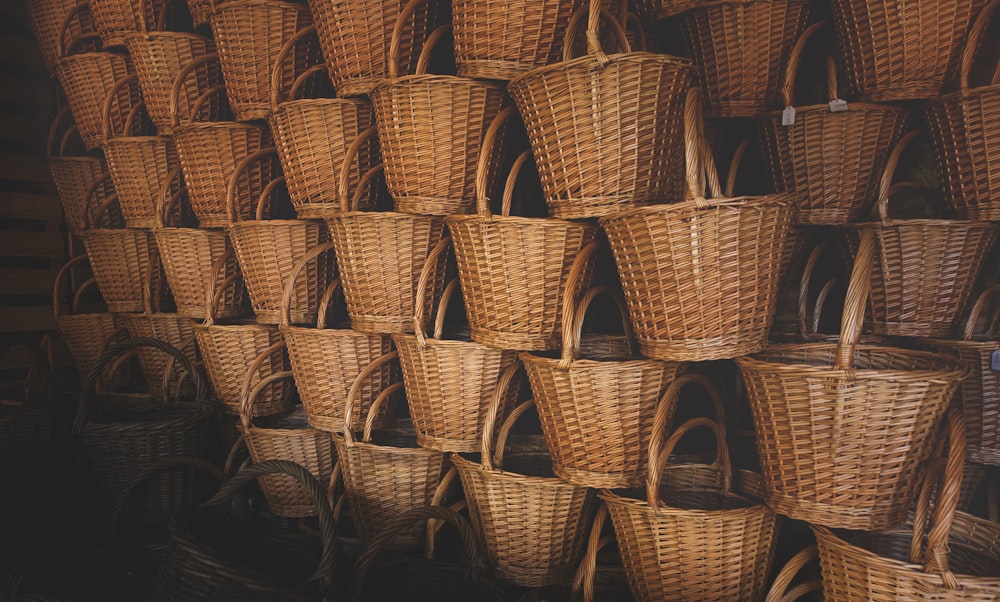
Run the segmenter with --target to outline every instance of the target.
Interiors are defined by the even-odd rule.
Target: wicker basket
[[[420,56],[414,75],[399,77],[398,50],[406,21],[418,4],[411,1],[401,14],[393,31],[393,42],[389,60],[389,79],[375,87],[371,92],[387,185],[398,212],[437,215],[469,213],[473,210],[478,156],[488,125],[500,110],[505,90],[499,83],[452,76],[426,74],[432,49],[451,29],[444,25],[429,37]]]
[[[656,426],[649,448],[649,456],[657,460],[648,464],[645,501],[627,493],[604,492],[600,495],[609,508],[632,593],[641,601],[677,601],[697,599],[742,600],[749,602],[761,599],[767,585],[773,559],[777,525],[777,516],[763,504],[731,490],[732,470],[724,434],[720,426],[708,418],[695,418],[683,424],[663,443],[668,401],[658,411]],[[724,476],[721,488],[713,479],[661,488],[661,472],[671,473],[672,468],[666,465],[676,444],[683,436],[696,427],[709,427],[717,439],[717,456],[713,468]],[[679,389],[671,387],[674,397]]]
[[[328,0],[310,0],[309,5],[317,25],[321,45],[331,79],[339,97],[352,97],[368,95],[380,81],[387,77],[392,33],[401,13],[408,4],[416,4],[411,20],[403,24],[403,34],[398,37],[400,74],[409,74],[414,72],[420,50],[426,39],[446,14],[447,3],[436,0],[412,0],[405,4],[399,0],[373,0],[365,2],[332,2]]]
[[[493,440],[500,417],[499,411],[513,376],[520,368],[520,361],[508,367],[501,376],[485,422],[480,461],[476,462],[454,454],[451,460],[459,472],[469,507],[470,516],[498,578],[523,587],[540,587],[569,583],[584,554],[589,527],[597,508],[594,491],[567,483],[557,478],[524,474],[502,469],[504,450],[513,423],[535,405],[533,401],[524,402],[515,408],[502,423],[495,446]]]
[[[998,176],[997,157],[1000,152],[997,140],[1000,135],[996,117],[1000,110],[1000,71],[995,72],[992,81],[986,85],[971,87],[969,77],[978,51],[981,47],[990,22],[1000,2],[993,0],[978,16],[962,55],[960,75],[960,91],[939,98],[927,104],[924,113],[936,154],[938,178],[950,207],[960,218],[981,221],[1000,221],[1000,176]]]
[[[397,447],[373,442],[373,420],[383,411],[379,408],[392,394],[403,391],[403,383],[396,383],[383,390],[373,403],[369,411],[362,439],[356,440],[352,427],[354,410],[363,383],[382,366],[397,359],[397,352],[392,352],[376,359],[358,374],[346,399],[343,431],[332,435],[342,469],[345,493],[362,540],[369,540],[382,531],[391,519],[411,509],[429,505],[441,480],[444,467],[444,453],[417,447]],[[394,548],[413,548],[423,543],[423,529],[421,525],[396,535],[390,544]]]
[[[335,280],[328,285],[320,301],[316,328],[293,325],[289,306],[299,277],[306,265],[333,250],[333,243],[326,243],[313,248],[297,262],[288,279],[285,290],[281,331],[287,343],[289,356],[305,412],[312,427],[329,432],[341,432],[344,422],[344,408],[342,400],[346,398],[358,374],[376,359],[392,350],[392,343],[388,335],[363,333],[349,328],[326,328],[328,310],[334,294],[339,289],[339,280]],[[362,382],[351,428],[356,431],[364,427],[364,416],[368,415],[372,404],[381,391],[401,381],[400,368],[395,363],[384,365]],[[384,412],[373,419],[373,426],[380,427]]]
[[[59,37],[61,32],[77,42],[84,51],[94,51],[100,47],[100,36],[94,30],[89,8],[77,9],[81,0],[27,0],[26,5],[28,17],[46,67],[50,73],[54,73],[59,59],[61,58]],[[64,27],[64,19],[71,13],[76,18]]]
[[[630,52],[608,55],[602,50],[597,30],[601,14],[601,0],[590,0],[587,34],[588,55],[571,60],[571,44],[564,45],[564,62],[533,70],[511,81],[509,88],[526,126],[551,216],[569,219],[600,216],[681,196],[684,186],[682,152],[684,94],[692,84],[693,70],[686,59],[643,52]],[[626,35],[612,18],[620,44]]]
[[[773,318],[779,281],[789,255],[786,248],[796,202],[794,193],[723,198],[711,153],[701,134],[700,97],[696,89],[689,93],[685,115],[689,200],[669,205],[640,208],[601,218],[615,258],[641,354],[664,360],[706,360],[736,357],[762,349],[766,342]],[[705,200],[702,174],[706,174],[713,198]]]
[[[804,225],[839,225],[858,221],[874,196],[890,150],[900,139],[909,121],[909,114],[904,108],[866,103],[851,103],[848,111],[831,111],[832,104],[816,104],[795,108],[793,94],[797,69],[808,40],[827,25],[824,21],[810,26],[799,39],[791,52],[781,93],[783,106],[795,109],[795,123],[787,126],[782,124],[783,112],[775,113],[760,121],[758,131],[762,149],[770,168],[771,179],[777,191],[799,191],[802,203],[799,208],[797,223]],[[827,57],[827,78],[829,101],[839,100],[835,67],[832,57]]]
[[[358,136],[347,152],[340,179],[341,212],[327,221],[336,252],[352,328],[362,332],[387,334],[413,331],[414,301],[420,270],[432,248],[444,237],[445,221],[440,217],[391,212],[366,212],[357,210],[364,189],[381,171],[381,165],[366,172],[349,202],[348,179],[356,154],[375,134],[375,126],[371,126]],[[448,266],[442,260],[435,275],[433,290],[425,299],[425,311],[430,311],[440,296]]]
[[[878,241],[871,293],[872,329],[876,334],[931,337],[947,337],[960,313],[966,304],[980,267],[988,255],[1000,229],[997,225],[984,222],[934,219],[894,219],[889,216],[888,207],[895,170],[904,149],[921,133],[912,132],[905,136],[893,150],[880,183],[877,205],[880,222],[856,225],[851,228],[871,228],[875,233]],[[847,230],[847,242],[853,251],[856,247],[856,236],[853,230]]]
[[[287,41],[302,29],[312,24],[311,13],[306,5],[278,0],[233,0],[218,4],[211,16],[211,22],[230,102],[237,120],[242,121],[267,118],[270,108],[271,76],[278,54]],[[323,61],[318,42],[296,46],[291,58],[291,68],[282,71],[282,85],[289,87],[306,69]]]
[[[374,124],[374,113],[369,101],[362,99],[296,98],[303,84],[318,71],[325,71],[324,66],[314,66],[299,76],[283,101],[280,84],[285,55],[300,41],[314,34],[316,28],[311,26],[299,32],[285,44],[278,56],[272,75],[270,124],[291,200],[300,219],[322,218],[330,216],[340,211],[338,184],[347,150],[360,133]],[[348,185],[356,188],[362,175],[380,161],[377,145],[370,145],[366,153],[360,153],[351,165]],[[380,197],[373,188],[372,193],[361,205],[362,210],[372,209]]]
[[[864,229],[847,293],[839,342],[773,346],[759,355],[737,359],[753,412],[767,504],[778,513],[815,524],[854,529],[878,529],[903,522],[914,495],[917,470],[931,452],[931,433],[968,370],[960,363],[945,356],[885,347],[855,345],[861,328],[871,277],[871,265],[875,252],[875,235]]]
[[[494,120],[484,140],[477,177],[477,215],[450,216],[447,221],[454,241],[455,252],[472,339],[478,343],[502,349],[539,350],[555,348],[559,344],[562,315],[561,293],[565,290],[565,283],[580,251],[597,236],[595,224],[548,218],[528,218],[509,215],[514,187],[521,166],[530,158],[527,150],[513,164],[503,196],[501,215],[493,215],[486,193],[486,172],[491,148],[503,121],[513,114],[513,108],[507,108]],[[586,270],[572,297],[589,287],[593,272],[593,261],[582,261],[578,268]]]
[[[187,0],[189,12],[192,18],[193,27],[201,29],[210,29],[210,17],[215,8],[215,0]]]
[[[172,29],[176,27],[178,0],[88,0],[95,28],[100,35],[105,47],[124,46],[130,34],[155,30]]]
[[[791,585],[794,578],[803,568],[818,559],[818,552],[815,545],[810,545],[790,558],[775,577],[763,602],[794,602],[813,592],[822,592],[822,580],[803,581],[794,586]]]

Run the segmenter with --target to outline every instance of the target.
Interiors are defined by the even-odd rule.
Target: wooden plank
[[[21,77],[10,74],[0,73],[0,100],[30,108],[33,115],[40,119],[47,115],[51,115],[54,102],[53,83],[49,80],[27,80]]]
[[[49,127],[49,123],[41,119],[35,120],[8,114],[0,113],[0,139],[29,146],[32,152],[39,150],[44,153],[47,140]]]
[[[0,264],[3,264],[3,256],[22,257],[38,257],[61,258],[65,256],[63,234],[56,232],[5,232],[0,235]]]
[[[47,73],[38,44],[34,39],[27,39],[8,35],[0,36],[0,57],[3,57],[3,61],[13,63],[17,65],[29,67],[40,72],[43,77]]]
[[[64,221],[62,207],[56,195],[50,195],[23,193],[0,193],[0,219],[11,218],[36,219],[60,223]]]
[[[27,269],[21,269],[13,270],[0,268],[0,279],[5,294],[24,294],[29,293],[36,294],[51,294],[53,282],[58,271],[58,268],[39,269],[35,270]]]
[[[38,183],[48,188],[52,188],[51,175],[48,164],[43,157],[11,153],[0,153],[0,180],[8,180]]]
[[[55,330],[57,326],[53,316],[51,307],[44,305],[38,306],[0,308],[0,332],[21,332],[45,330]]]

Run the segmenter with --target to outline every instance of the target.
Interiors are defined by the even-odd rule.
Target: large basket
[[[861,329],[875,254],[875,235],[869,230],[863,230],[846,298],[839,343],[778,344],[757,355],[737,359],[753,413],[767,504],[776,512],[811,523],[849,529],[879,529],[903,522],[914,496],[917,471],[931,453],[933,430],[968,371],[958,360],[923,352],[856,344]]]
[[[730,358],[757,351],[765,346],[775,310],[779,281],[788,259],[787,245],[796,202],[794,193],[723,198],[711,153],[701,134],[700,95],[695,88],[688,97],[685,115],[689,200],[669,205],[638,208],[601,219],[616,261],[633,326],[643,356],[669,360],[704,360]],[[703,174],[707,176],[712,199],[704,198]]]
[[[316,328],[294,325],[289,307],[296,288],[296,282],[308,263],[319,258],[324,253],[332,254],[333,243],[325,243],[312,249],[298,261],[289,276],[283,301],[281,331],[286,341],[290,360],[303,406],[311,427],[330,432],[341,432],[344,422],[344,408],[342,400],[346,398],[359,373],[376,359],[392,350],[392,342],[388,335],[363,333],[349,328],[326,328],[328,308],[339,287],[339,279],[329,283],[320,300]],[[364,427],[363,417],[368,415],[372,404],[380,392],[401,379],[398,364],[392,363],[383,365],[362,382],[354,412],[353,430],[358,431]],[[374,426],[379,426],[384,414],[375,418]]]
[[[732,474],[728,449],[721,427],[708,418],[695,418],[683,424],[663,443],[665,429],[668,423],[664,416],[667,403],[659,409],[654,433],[649,448],[650,462],[647,470],[645,500],[628,493],[606,491],[600,495],[609,508],[631,591],[642,602],[707,599],[753,601],[760,600],[768,585],[778,524],[776,515],[762,503],[731,490]],[[695,427],[709,427],[715,435],[718,449],[713,471],[723,474],[721,487],[713,478],[661,487],[661,474],[674,470],[666,464],[678,441]],[[678,466],[677,470],[686,471],[688,467]]]
[[[909,121],[909,114],[904,108],[866,103],[851,103],[846,111],[833,112],[830,104],[816,104],[795,108],[793,95],[797,70],[808,40],[826,25],[824,21],[810,26],[798,40],[791,52],[781,93],[784,108],[793,107],[796,116],[792,125],[783,125],[783,112],[775,113],[760,121],[758,130],[763,152],[770,167],[770,175],[776,191],[798,191],[800,200],[797,223],[805,225],[840,225],[859,220],[876,192],[879,176],[882,172],[891,149],[901,137]],[[827,79],[829,101],[839,100],[834,60],[827,56]]]
[[[489,123],[501,109],[505,89],[499,83],[452,76],[427,74],[431,50],[451,29],[447,26],[438,29],[429,37],[420,56],[414,75],[399,77],[398,50],[406,21],[422,0],[410,1],[397,20],[389,62],[389,79],[375,87],[371,93],[388,188],[398,212],[440,215],[468,213],[474,209],[477,159]]]
[[[688,60],[644,52],[627,52],[609,55],[602,50],[597,31],[602,10],[600,0],[590,0],[587,34],[588,55],[570,60],[572,45],[566,42],[563,62],[533,70],[513,80],[508,87],[526,126],[551,216],[568,219],[603,216],[626,209],[680,197],[684,186],[682,154],[684,92],[692,85],[693,71]],[[625,34],[612,18],[621,45]]]
[[[441,217],[392,212],[366,212],[357,210],[364,189],[381,171],[381,166],[374,167],[362,177],[353,195],[349,201],[348,179],[356,152],[375,135],[375,126],[371,126],[358,136],[347,152],[340,179],[341,212],[327,220],[336,253],[352,328],[362,332],[387,334],[412,331],[415,295],[422,266],[431,250],[445,236],[445,220]],[[444,285],[447,264],[442,260],[435,275],[433,290],[424,300],[428,312],[434,306]]]
[[[74,40],[86,40],[79,43],[88,51],[96,50],[100,44],[100,36],[94,30],[89,8],[74,10],[80,4],[80,0],[27,0],[26,5],[28,17],[46,67],[50,73],[54,73],[59,59],[61,58],[59,36],[67,35]],[[64,20],[71,12],[76,18],[64,27]]]
[[[508,367],[501,376],[484,425],[480,461],[476,462],[454,454],[452,460],[460,475],[473,524],[485,545],[489,559],[499,578],[523,587],[542,587],[570,582],[584,554],[589,526],[597,507],[594,491],[567,483],[558,478],[513,472],[502,468],[504,451],[510,431],[515,421],[534,406],[534,401],[524,402],[515,408],[502,423],[498,434],[495,429],[502,420],[499,411],[514,373],[520,369],[520,361]]]
[[[581,357],[580,348],[584,318],[594,296],[603,293],[610,294],[618,305],[625,325],[625,335],[629,345],[633,344],[624,298],[606,286],[589,289],[575,308],[569,294],[576,289],[581,273],[574,269],[567,280],[562,322],[562,351],[560,356],[521,353],[536,401],[543,432],[551,454],[555,475],[578,486],[601,488],[632,487],[641,485],[646,473],[648,444],[653,433],[653,420],[660,397],[683,367],[680,363],[641,358],[634,354]],[[580,253],[587,256],[596,250],[597,243],[591,243]]]
[[[238,121],[267,118],[270,108],[271,76],[278,54],[287,41],[303,28],[313,24],[308,7],[302,4],[275,0],[234,0],[218,4],[211,16],[211,22],[231,106]],[[311,66],[323,62],[318,42],[296,46],[290,58],[291,68],[282,71],[282,85],[290,87],[299,75]]]
[[[411,509],[430,505],[440,483],[444,467],[444,453],[417,447],[402,447],[380,444],[373,440],[373,421],[383,410],[379,408],[395,393],[403,392],[403,384],[398,382],[383,390],[370,407],[362,438],[357,441],[352,427],[354,410],[363,383],[382,366],[397,359],[396,351],[375,360],[358,374],[346,399],[343,431],[332,435],[342,470],[345,494],[362,540],[368,540],[384,529],[385,525],[398,515]],[[423,543],[423,525],[398,534],[391,543],[393,548],[413,548]]]
[[[363,2],[337,2],[326,0],[310,0],[309,5],[317,25],[319,37],[331,80],[339,97],[351,97],[368,95],[380,81],[388,75],[388,60],[394,27],[406,5],[400,0],[374,0]],[[398,38],[400,73],[409,74],[414,72],[420,50],[429,35],[441,21],[446,3],[434,0],[425,3],[415,0],[418,5],[411,20],[405,23],[403,35]]]
[[[500,216],[492,214],[487,196],[485,176],[496,134],[503,123],[515,110],[511,107],[501,112],[491,125],[484,141],[477,176],[477,215],[450,216],[447,221],[454,241],[455,252],[472,340],[501,349],[538,350],[556,348],[559,343],[562,314],[561,294],[579,252],[597,236],[595,224],[548,218],[528,218],[509,215],[514,187],[521,166],[530,158],[527,150],[521,154],[513,165],[504,194]],[[578,282],[578,290],[571,292],[574,297],[587,288],[593,275],[593,261],[584,261],[586,272]]]
[[[94,26],[100,35],[105,47],[124,46],[130,34],[148,31],[153,28],[164,29],[172,29],[176,26],[177,6],[180,0],[89,0]]]
[[[316,72],[325,70],[324,66],[314,66],[299,76],[282,101],[281,74],[285,57],[297,43],[315,33],[315,27],[311,26],[299,32],[285,44],[278,56],[271,79],[271,114],[268,118],[292,203],[300,219],[322,218],[330,216],[340,211],[338,184],[348,148],[361,132],[374,124],[374,114],[370,102],[364,99],[330,98],[296,98],[302,87]],[[380,161],[377,145],[370,145],[365,152],[360,152],[350,166],[349,187],[356,188],[362,175]],[[361,205],[362,210],[371,209],[379,198],[373,188],[372,193]]]
[[[920,133],[915,131],[905,136],[893,150],[881,179],[877,203],[879,222],[853,226],[873,230],[877,238],[877,252],[871,288],[872,328],[876,334],[908,336],[947,337],[967,301],[981,265],[989,254],[1000,227],[986,222],[937,219],[894,219],[889,216],[888,207],[895,170],[904,150]],[[856,247],[856,235],[849,229],[847,238],[852,250]]]
[[[831,4],[841,53],[852,88],[865,100],[881,102],[936,98],[958,70],[961,52],[973,19],[986,4],[988,0],[942,0],[935,2],[909,2],[897,0],[833,0]]]
[[[995,72],[990,84],[974,87],[970,86],[970,73],[990,22],[999,2],[994,0],[981,12],[974,25],[962,54],[960,76],[960,91],[939,98],[927,104],[924,113],[936,154],[938,177],[949,205],[961,218],[982,221],[1000,221],[1000,168],[997,163],[1000,152],[1000,130],[996,116],[1000,111],[1000,71]]]
[[[62,122],[68,117],[73,117],[68,105],[57,113],[50,127],[47,148],[47,160],[51,174],[68,227],[74,233],[82,232],[85,226],[84,207],[90,188],[100,181],[96,202],[100,204],[115,192],[112,181],[106,173],[106,168],[102,158],[83,154],[79,155],[69,155],[70,141],[79,137],[76,125],[71,123],[60,135]]]

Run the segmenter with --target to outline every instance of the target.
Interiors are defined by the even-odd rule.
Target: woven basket
[[[914,495],[917,470],[931,452],[931,432],[968,370],[962,364],[945,356],[885,347],[855,345],[861,328],[871,277],[871,265],[875,252],[875,235],[864,229],[847,293],[839,342],[773,346],[759,355],[737,359],[751,401],[767,503],[776,512],[811,523],[849,529],[875,529],[902,523]]]
[[[174,29],[177,24],[177,0],[89,0],[94,26],[100,35],[105,47],[124,46],[130,34],[158,29]]]
[[[278,54],[287,41],[303,28],[312,24],[311,13],[306,5],[278,0],[234,0],[218,4],[211,16],[211,22],[230,102],[237,120],[242,121],[267,118],[270,108],[271,76]],[[299,75],[311,66],[323,62],[318,42],[296,46],[291,58],[291,68],[282,71],[282,85],[290,87]]]
[[[997,140],[1000,135],[996,117],[1000,112],[1000,70],[996,71],[990,84],[974,87],[970,86],[970,73],[998,3],[994,0],[981,11],[970,34],[961,58],[960,79],[960,91],[939,98],[927,104],[924,113],[936,154],[938,178],[950,207],[960,218],[981,221],[1000,221],[1000,179],[996,158],[1000,152]]]
[[[329,432],[341,432],[344,422],[344,408],[342,400],[346,398],[359,373],[373,361],[392,350],[392,343],[388,335],[363,333],[349,328],[326,328],[328,309],[334,294],[339,287],[339,279],[328,284],[320,301],[316,328],[293,325],[289,306],[299,277],[306,265],[333,250],[333,243],[325,243],[312,249],[297,262],[288,279],[285,290],[281,331],[287,343],[289,356],[305,412],[312,427]],[[381,391],[401,380],[399,368],[393,363],[381,367],[362,382],[351,428],[356,431],[361,430],[372,404]],[[381,427],[385,412],[373,419],[373,426]]]
[[[770,574],[777,528],[777,516],[764,505],[731,490],[732,469],[723,431],[715,422],[706,418],[695,418],[683,424],[663,444],[664,430],[668,423],[662,415],[668,404],[663,404],[659,411],[648,454],[657,460],[648,464],[645,501],[630,494],[606,491],[600,495],[609,508],[631,591],[641,601],[677,601],[699,599],[744,600],[748,602],[762,599]],[[709,427],[717,439],[717,456],[713,467],[724,476],[722,486],[718,487],[714,480],[665,487],[661,490],[661,473],[672,471],[667,463],[676,443],[695,427]]]
[[[210,29],[210,17],[215,8],[215,4],[214,0],[187,0],[189,12],[192,18],[194,28]]]
[[[498,83],[444,75],[426,74],[432,49],[451,29],[444,25],[429,36],[420,56],[414,75],[400,77],[398,56],[399,40],[409,16],[418,4],[411,1],[400,15],[393,32],[394,41],[389,59],[389,79],[375,87],[371,92],[387,185],[398,212],[437,215],[469,213],[473,210],[478,156],[489,122],[500,111],[505,89]]]
[[[791,585],[796,575],[806,566],[818,559],[818,552],[815,545],[811,545],[791,557],[775,577],[763,602],[794,602],[813,592],[822,592],[822,580],[803,581],[794,586]]]
[[[796,201],[794,193],[723,198],[713,160],[701,134],[700,95],[693,89],[688,98],[685,115],[689,200],[669,205],[640,208],[601,218],[615,258],[641,354],[657,359],[694,361],[737,357],[762,349],[766,342],[773,318],[779,281],[788,258],[786,246]],[[702,173],[706,174],[713,198],[705,200]]]
[[[444,453],[417,447],[400,447],[373,443],[373,420],[383,411],[379,408],[392,394],[402,391],[404,385],[398,382],[383,390],[373,403],[369,411],[362,439],[356,440],[352,427],[354,410],[363,383],[382,366],[396,359],[398,353],[392,352],[376,359],[358,374],[346,399],[343,432],[332,434],[343,473],[345,493],[362,540],[369,540],[382,531],[391,519],[411,509],[429,505],[441,480],[444,466]],[[421,525],[397,535],[390,544],[394,548],[413,548],[423,543],[423,529]]]
[[[841,53],[852,90],[867,101],[882,102],[936,98],[958,71],[961,52],[974,17],[986,4],[988,0],[943,0],[936,2],[909,2],[897,0],[833,0],[831,4]]]
[[[450,216],[447,221],[454,242],[455,252],[472,339],[478,343],[501,349],[538,350],[555,348],[559,345],[562,314],[561,294],[565,289],[565,283],[580,251],[597,236],[595,224],[548,218],[528,218],[509,215],[514,187],[520,168],[529,158],[527,150],[515,161],[504,191],[501,215],[494,215],[489,207],[485,177],[491,148],[503,121],[513,114],[513,108],[506,108],[492,123],[484,141],[477,177],[477,215]],[[582,259],[580,268],[586,269],[572,297],[589,287],[593,272],[593,262]]]
[[[323,52],[331,79],[339,97],[352,97],[368,95],[380,81],[387,77],[392,33],[401,13],[410,4],[416,5],[412,18],[401,25],[404,29],[398,39],[400,74],[410,74],[414,72],[420,50],[426,39],[446,13],[447,3],[436,0],[411,0],[405,4],[400,0],[375,0],[364,2],[334,2],[327,0],[310,0],[309,4],[316,23]]]
[[[571,60],[572,44],[564,44],[564,62],[533,70],[511,81],[509,90],[525,123],[551,216],[568,219],[596,217],[681,196],[684,187],[682,153],[682,116],[685,93],[692,83],[693,69],[686,59],[643,52],[630,52],[608,55],[602,50],[597,30],[602,11],[600,0],[590,0],[587,34],[588,55]],[[618,33],[620,46],[625,34],[613,19],[609,19]]]
[[[851,103],[846,111],[832,112],[829,103],[795,107],[793,94],[797,69],[808,40],[827,25],[824,21],[809,27],[798,40],[791,52],[781,93],[783,106],[795,108],[795,123],[788,126],[782,124],[782,112],[775,113],[760,121],[758,131],[762,149],[770,168],[771,179],[777,191],[799,191],[802,202],[799,208],[797,223],[804,225],[840,225],[859,220],[876,192],[879,175],[883,170],[891,148],[898,142],[907,126],[909,115],[904,108],[866,103]],[[828,95],[831,102],[838,100],[835,66],[831,57],[827,56],[827,75]]]
[[[364,189],[381,171],[381,165],[366,172],[349,202],[348,180],[356,152],[375,135],[375,126],[371,126],[358,136],[347,152],[340,180],[341,213],[327,219],[336,253],[352,328],[362,332],[386,334],[413,331],[414,299],[422,266],[431,250],[444,237],[445,221],[442,217],[392,212],[364,212],[357,209]],[[425,298],[425,311],[431,311],[440,296],[448,266],[442,260],[435,275],[432,293]]]
[[[243,386],[248,374],[247,365],[256,364],[256,381],[250,380],[249,386],[256,387],[258,382],[271,374],[287,371],[291,365],[283,350],[282,336],[275,326],[246,322],[216,323],[217,308],[225,302],[230,291],[242,289],[238,266],[234,265],[232,252],[228,250],[213,263],[211,278],[205,283],[211,292],[204,311],[205,322],[192,326],[216,397],[230,413],[239,415],[242,402]],[[285,380],[279,380],[254,396],[255,416],[266,416],[287,411],[291,408],[292,384]],[[265,356],[261,356],[264,350],[271,351]]]
[[[315,27],[311,26],[299,32],[289,40],[279,54],[272,75],[270,124],[291,200],[300,219],[321,218],[330,216],[340,211],[338,184],[347,150],[360,133],[374,124],[374,115],[370,102],[363,99],[295,98],[302,86],[318,71],[325,71],[324,66],[314,66],[300,75],[283,100],[280,85],[284,58],[297,43],[315,33]],[[348,185],[353,188],[357,187],[362,174],[379,162],[378,146],[370,145],[366,153],[360,153],[351,165]],[[372,194],[360,204],[362,210],[370,210],[379,199],[373,188]]]
[[[515,362],[502,373],[483,428],[481,461],[475,462],[458,455],[451,455],[452,461],[459,472],[469,507],[470,517],[498,577],[522,587],[540,587],[569,583],[584,554],[589,527],[597,508],[594,491],[567,483],[557,478],[522,474],[502,469],[504,450],[513,423],[535,405],[533,401],[524,402],[513,409],[500,428],[495,446],[493,442],[496,426],[500,421],[499,410],[506,397],[506,391],[514,375],[520,368],[520,362]]]
[[[48,71],[54,73],[59,59],[61,58],[59,37],[61,31],[64,36],[68,35],[72,40],[79,40],[78,44],[86,51],[96,51],[100,45],[100,37],[94,30],[88,4],[84,9],[76,9],[81,0],[27,0],[26,5],[27,14],[36,40],[40,49],[43,60]],[[64,27],[64,19],[71,13],[76,18]]]
[[[893,177],[901,155],[910,142],[921,134],[915,131],[905,136],[893,150],[880,183],[877,205],[880,222],[856,225],[851,228],[869,228],[874,231],[878,241],[871,293],[872,329],[876,334],[931,337],[947,337],[967,301],[983,260],[987,257],[1000,229],[997,225],[984,222],[934,219],[894,219],[889,217],[888,209]],[[857,246],[854,229],[847,231],[847,241],[853,252]]]
[[[814,525],[823,577],[824,600],[837,602],[846,601],[930,600],[953,601],[996,600],[1000,592],[1000,525],[968,515],[956,512],[963,469],[965,440],[961,411],[954,409],[949,413],[948,428],[951,447],[946,461],[940,458],[928,466],[928,472],[910,528],[859,534],[837,534],[824,527]],[[929,504],[935,485],[937,490],[933,510]]]

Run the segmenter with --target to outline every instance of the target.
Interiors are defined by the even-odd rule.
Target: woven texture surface
[[[48,157],[48,163],[50,172],[69,228],[74,232],[81,232],[85,227],[84,208],[88,191],[105,174],[105,168],[100,159],[88,156],[74,157]],[[100,206],[115,192],[112,181],[108,178],[101,184],[94,202]]]
[[[154,290],[165,280],[152,232],[146,230],[128,229],[91,229],[83,233],[83,240],[99,288],[110,312],[144,312],[143,287],[145,282],[151,282]],[[149,269],[154,271],[152,279],[148,276]]]
[[[170,0],[89,0],[94,26],[100,35],[105,47],[125,46],[128,35],[137,32],[152,30],[158,23],[172,29],[177,2]],[[166,22],[161,23],[159,18],[161,14],[166,17]]]
[[[155,229],[154,234],[165,274],[177,307],[177,314],[200,320],[206,318],[206,300],[211,292],[207,289],[211,284],[212,268],[218,260],[228,253],[224,277],[238,272],[239,268],[226,234],[220,231],[185,228],[164,227]],[[223,298],[214,310],[214,315],[219,318],[237,317],[243,314],[246,291],[241,283],[232,281],[223,293]]]
[[[170,136],[120,136],[108,139],[103,145],[109,171],[118,194],[120,207],[128,228],[151,228],[157,225],[156,206],[155,199],[159,199],[172,170],[179,165],[178,155]],[[174,191],[177,187],[177,182],[169,182]]]
[[[108,52],[89,52],[65,57],[59,61],[56,73],[71,108],[82,138],[88,150],[98,148],[104,141],[104,121],[102,111],[106,99],[117,81],[133,73],[133,66],[127,55]],[[141,100],[140,87],[136,84],[120,88],[112,102],[110,120],[113,131],[122,131],[129,111]]]
[[[168,313],[146,313],[142,314],[127,314],[122,317],[130,338],[150,338],[164,342],[180,350],[193,365],[199,360],[198,349],[194,337],[193,324],[190,319]],[[176,380],[175,376],[180,367],[176,362],[168,363],[169,357],[157,350],[149,347],[141,347],[137,349],[139,363],[147,384],[148,391],[153,395],[165,399],[176,394],[176,389],[173,384]],[[185,380],[180,385],[182,395],[190,395],[193,391],[191,383]],[[170,390],[164,388],[165,382]],[[172,372],[167,374],[168,367]]]
[[[54,72],[60,56],[59,37],[61,28],[67,15],[79,4],[78,0],[28,0],[25,4],[29,20],[46,66],[50,73]],[[71,40],[80,40],[84,34],[95,32],[89,7],[78,12],[76,17],[67,24],[65,38]],[[90,51],[95,50],[97,45],[95,40],[83,49]]]

